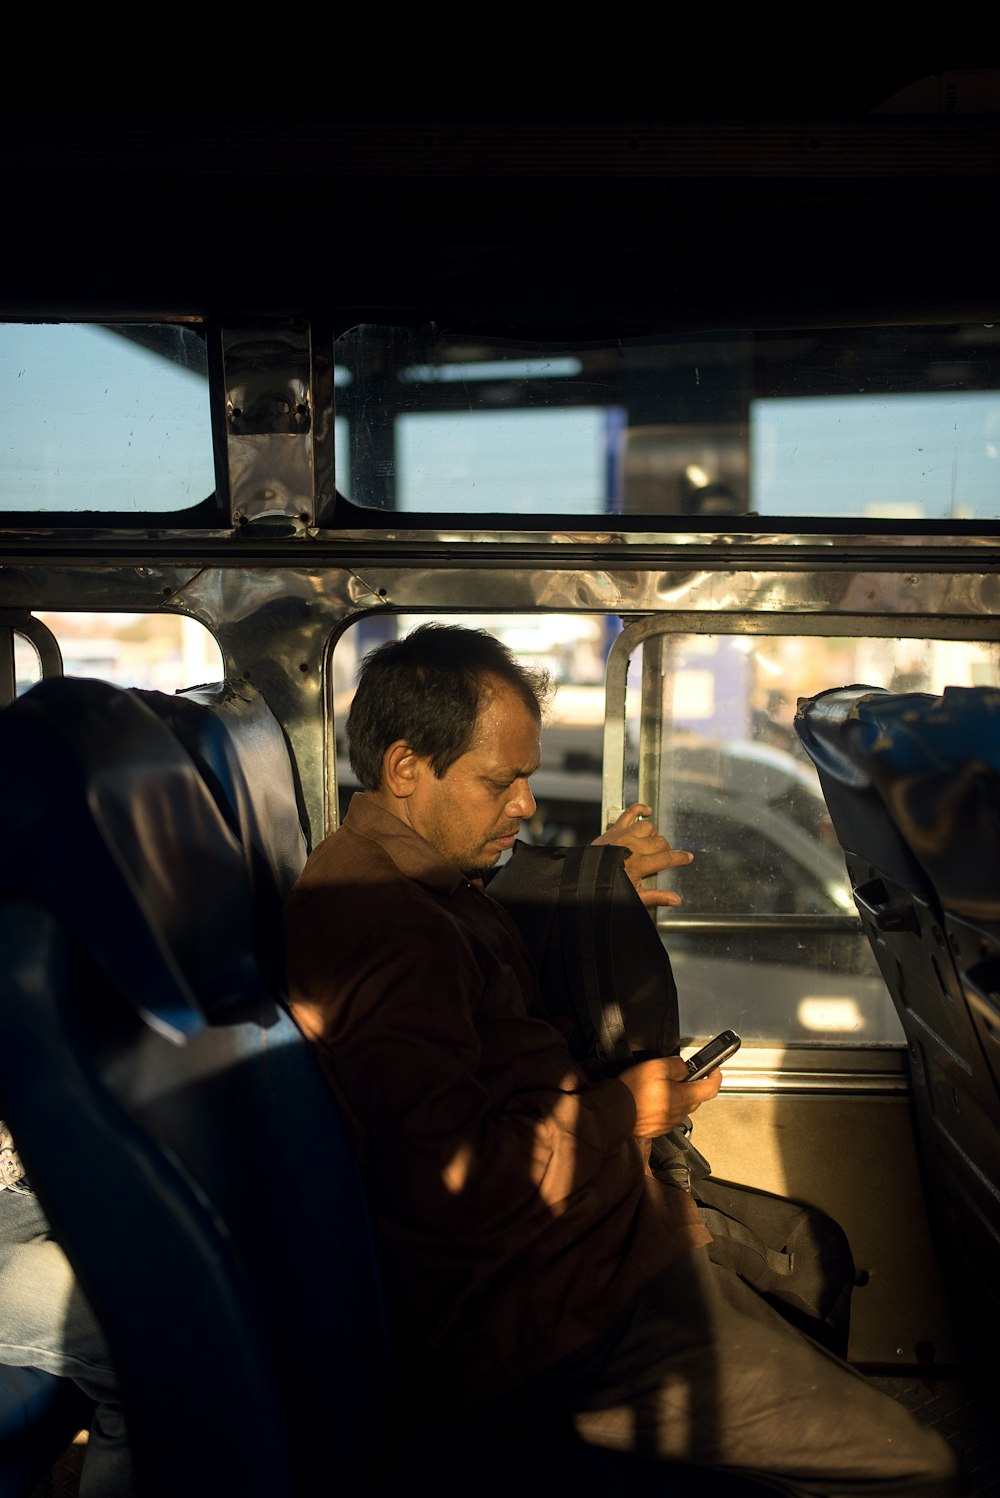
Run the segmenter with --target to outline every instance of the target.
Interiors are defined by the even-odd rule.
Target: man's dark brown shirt
[[[409,827],[364,794],[355,794],[342,828],[317,846],[285,906],[289,991],[293,1012],[320,1052],[365,1174],[382,1249],[389,1297],[401,1346],[427,1390],[469,1403],[506,1392],[588,1342],[634,1293],[691,1246],[711,1241],[688,1194],[651,1176],[644,1166],[630,1091],[616,1080],[593,1085],[570,1056],[565,1039],[541,1013],[534,972],[515,925],[502,908]]]

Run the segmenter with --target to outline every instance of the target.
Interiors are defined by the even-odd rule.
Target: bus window
[[[602,515],[617,508],[617,487],[614,476],[615,440],[620,423],[617,408],[586,407],[575,409],[479,412],[460,415],[430,412],[400,416],[397,426],[399,509],[445,513],[493,513],[509,509],[577,515]]]
[[[872,393],[763,399],[752,402],[750,413],[751,486],[759,512],[776,516],[800,514],[807,501],[810,515],[837,518],[846,512],[875,520],[972,519],[993,515],[997,507],[997,463],[1000,450],[1000,390],[955,392],[881,395]]]
[[[15,630],[14,639],[15,695],[20,695],[42,678],[41,662],[37,649],[29,638]]]
[[[363,324],[336,340],[337,489],[355,508],[422,516],[503,515],[531,524],[542,516],[684,517],[706,531],[758,516],[852,523],[859,528],[926,521],[980,523],[999,514],[996,474],[1000,437],[1000,329],[982,324],[729,333],[615,340],[613,344],[518,344],[441,332]]]
[[[715,1033],[724,1019],[748,1041],[763,1044],[895,1046],[903,1039],[896,1015],[859,926],[842,851],[833,832],[815,769],[802,751],[791,724],[797,698],[847,681],[937,694],[946,686],[1000,683],[1000,659],[995,645],[930,639],[671,634],[662,620],[637,628],[645,637],[629,659],[626,691],[627,761],[619,795],[612,801],[646,800],[655,807],[657,820],[677,845],[695,853],[694,863],[668,881],[684,896],[682,911],[659,913],[659,926],[672,956],[682,1000],[682,1025],[696,1037]],[[628,652],[628,628],[614,650]]]
[[[18,696],[44,677],[62,675],[62,659],[57,640],[41,619],[24,609],[0,610],[0,707],[6,707]]]
[[[97,678],[121,686],[157,689],[168,692],[223,679],[224,669],[220,648],[212,635],[198,620],[172,613],[149,614],[40,611],[34,616],[50,629],[60,647],[65,675]],[[37,677],[25,674],[23,686],[18,660],[18,691],[26,690]]]
[[[144,516],[192,511],[214,493],[215,479],[205,341],[194,328],[178,325],[5,324],[0,332],[0,386],[4,393],[4,439],[0,455],[0,511],[55,516],[98,512],[136,522]]]

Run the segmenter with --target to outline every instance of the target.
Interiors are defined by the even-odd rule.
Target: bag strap
[[[612,953],[612,890],[615,873],[623,860],[622,850],[606,845],[588,845],[566,849],[559,899],[559,917],[564,958],[573,969],[574,986],[581,996],[594,1033],[599,1057],[614,1073],[634,1063],[635,1058],[629,1044],[624,1017],[616,995]]]
[[[698,1214],[715,1239],[728,1239],[737,1243],[758,1256],[773,1273],[784,1276],[792,1274],[794,1267],[794,1254],[769,1248],[753,1230],[722,1212],[698,1202]]]

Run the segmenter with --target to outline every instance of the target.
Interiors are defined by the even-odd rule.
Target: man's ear
[[[412,795],[429,768],[426,758],[416,754],[406,740],[399,740],[390,745],[383,758],[383,787],[396,797],[404,800]]]

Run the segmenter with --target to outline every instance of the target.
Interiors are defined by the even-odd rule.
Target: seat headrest
[[[0,713],[0,762],[8,803],[0,823],[0,892],[9,897],[34,899],[61,919],[153,1027],[180,1041],[223,1013],[268,992],[254,955],[252,904],[243,854],[191,759],[165,725],[132,693],[103,682],[78,677],[43,680]]]
[[[308,851],[301,821],[295,776],[284,732],[259,691],[247,682],[228,682],[195,687],[173,694],[135,688],[132,693],[166,721],[194,760],[232,831],[254,855],[251,872],[255,884],[270,882],[280,900],[302,872]]]
[[[167,724],[193,760],[228,825],[243,850],[255,907],[254,927],[258,956],[268,977],[277,988],[284,988],[284,955],[281,914],[285,895],[302,871],[308,850],[299,815],[296,780],[283,730],[258,691],[246,682],[195,687],[173,695],[151,690],[133,689],[133,694]]]
[[[857,683],[799,699],[793,725],[804,749],[815,767],[836,834],[845,852],[861,856],[882,873],[912,889],[925,891],[928,878],[900,833],[873,778],[870,749],[878,734],[871,715],[888,694],[883,689]]]
[[[828,691],[800,702],[794,723],[804,747],[816,765],[840,840],[855,852],[872,849],[871,858],[911,887],[932,884],[941,903],[951,911],[973,918],[1000,922],[1000,691],[994,688],[948,686],[942,695],[853,686]]]

